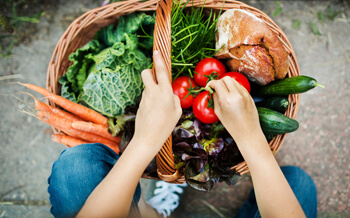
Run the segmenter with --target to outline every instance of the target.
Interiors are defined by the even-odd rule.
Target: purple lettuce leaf
[[[190,179],[200,182],[205,182],[209,181],[210,177],[209,176],[209,165],[208,163],[205,167],[205,169],[203,170],[204,171],[194,176],[190,177]]]
[[[193,179],[191,179],[191,177],[195,177],[198,173],[197,173],[195,168],[191,162],[190,162],[186,165],[185,170],[185,172],[184,173],[187,184],[191,186],[193,188],[200,191],[210,191],[213,187],[215,183],[211,180],[209,179],[208,181],[204,182],[200,182]]]
[[[211,139],[204,139],[200,141],[200,143],[203,147],[206,152],[209,156],[215,156],[217,155],[223,150],[224,146],[224,140],[221,138],[213,138]]]

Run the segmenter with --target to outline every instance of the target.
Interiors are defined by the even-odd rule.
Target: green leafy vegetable
[[[61,96],[73,102],[77,102],[77,98],[75,94],[75,93],[70,91],[69,82],[67,80],[66,76],[62,76],[58,81],[62,86],[61,87]]]
[[[65,75],[61,77],[59,81],[62,85],[61,96],[73,101],[86,105],[104,115],[111,117],[117,117],[123,114],[126,107],[135,104],[142,91],[141,71],[150,66],[151,62],[150,58],[145,54],[150,54],[153,44],[152,39],[155,17],[144,13],[134,13],[127,16],[120,16],[117,27],[111,25],[104,28],[97,32],[94,39],[70,55],[69,60],[73,62]]]
[[[193,7],[187,10],[184,6],[189,3],[189,0],[184,4],[181,2],[173,2],[173,7],[171,17],[171,37],[172,49],[171,53],[172,65],[173,79],[177,78],[180,74],[185,75],[187,74],[193,77],[193,72],[192,72],[199,61],[206,57],[211,57],[216,53],[215,46],[215,35],[216,31],[215,27],[219,17],[216,14],[212,9],[208,15],[204,13],[203,8],[197,8]]]
[[[132,36],[134,37],[139,36],[138,42],[138,46],[142,48],[148,49],[152,49],[153,45],[153,38],[152,36],[154,28],[155,18],[154,16],[151,16],[144,13],[136,14],[138,13],[133,13],[127,16],[120,16],[117,27],[116,29],[113,25],[107,26],[109,27],[104,28],[96,34],[96,38],[107,47],[111,46],[116,42],[126,41],[125,34],[130,37]]]
[[[83,88],[83,85],[87,77],[87,70],[91,63],[93,62],[91,54],[95,54],[100,51],[100,43],[96,40],[92,40],[86,44],[82,47],[78,49],[73,53],[70,54],[68,59],[73,62],[71,66],[68,69],[65,75],[61,77],[59,81],[63,86],[61,93],[61,96],[65,97],[67,96],[71,96],[70,100],[76,100]]]
[[[100,113],[109,117],[115,117],[123,114],[125,107],[134,104],[141,93],[142,89],[142,82],[140,72],[135,70],[134,64],[120,64],[120,61],[113,70],[108,68],[102,70],[95,73],[90,74],[84,85],[84,92],[80,99],[88,104],[92,108]],[[141,62],[145,63],[144,67],[146,68],[150,63],[150,59],[144,57],[139,59],[135,59],[135,62]],[[128,56],[127,52],[125,55]]]
[[[124,125],[127,123],[125,122],[134,121],[136,116],[135,114],[124,114],[119,116],[115,119],[111,117],[112,118],[108,118],[108,129],[112,136],[117,136],[120,132],[124,130]]]
[[[109,117],[116,117],[123,114],[126,107],[135,103],[142,91],[142,86],[141,71],[149,66],[152,61],[137,49],[137,38],[133,37],[131,38],[124,32],[125,45],[121,42],[117,42],[111,47],[104,50],[94,58],[97,72],[90,73],[84,84],[83,93],[79,99],[83,101],[93,109]],[[106,58],[102,60],[101,55]]]

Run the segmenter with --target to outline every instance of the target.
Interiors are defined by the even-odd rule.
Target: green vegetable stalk
[[[173,79],[174,79],[181,75],[188,75],[193,77],[193,70],[199,61],[206,57],[213,57],[216,52],[215,47],[215,42],[216,24],[219,18],[216,13],[212,9],[208,15],[204,13],[204,7],[198,8],[193,7],[185,9],[185,6],[191,1],[189,0],[185,4],[173,1],[173,7],[171,17],[171,43],[172,49],[171,54]]]

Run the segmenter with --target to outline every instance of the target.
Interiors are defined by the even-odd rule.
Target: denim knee
[[[305,171],[298,167],[294,166],[284,166],[286,167],[281,167],[281,169],[293,191],[305,213],[307,217],[316,217],[317,215],[317,192],[316,187],[312,179]]]
[[[84,204],[86,200],[95,187],[102,181],[116,162],[119,156],[106,146],[101,144],[96,143],[94,144],[87,144],[65,149],[61,154],[57,161],[53,165],[51,175],[48,180],[49,185],[48,190],[52,207],[50,212],[56,217],[73,217],[77,214]]]

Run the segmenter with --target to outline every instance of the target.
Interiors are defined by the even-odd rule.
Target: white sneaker
[[[175,184],[169,183],[162,181],[157,181],[155,185],[156,187],[153,192],[154,196],[147,200],[147,203],[153,208],[160,214],[162,214],[164,218],[168,216],[179,206],[179,202],[180,198],[178,194],[182,194],[183,192],[183,187],[186,187],[187,185],[186,183],[180,184]]]

